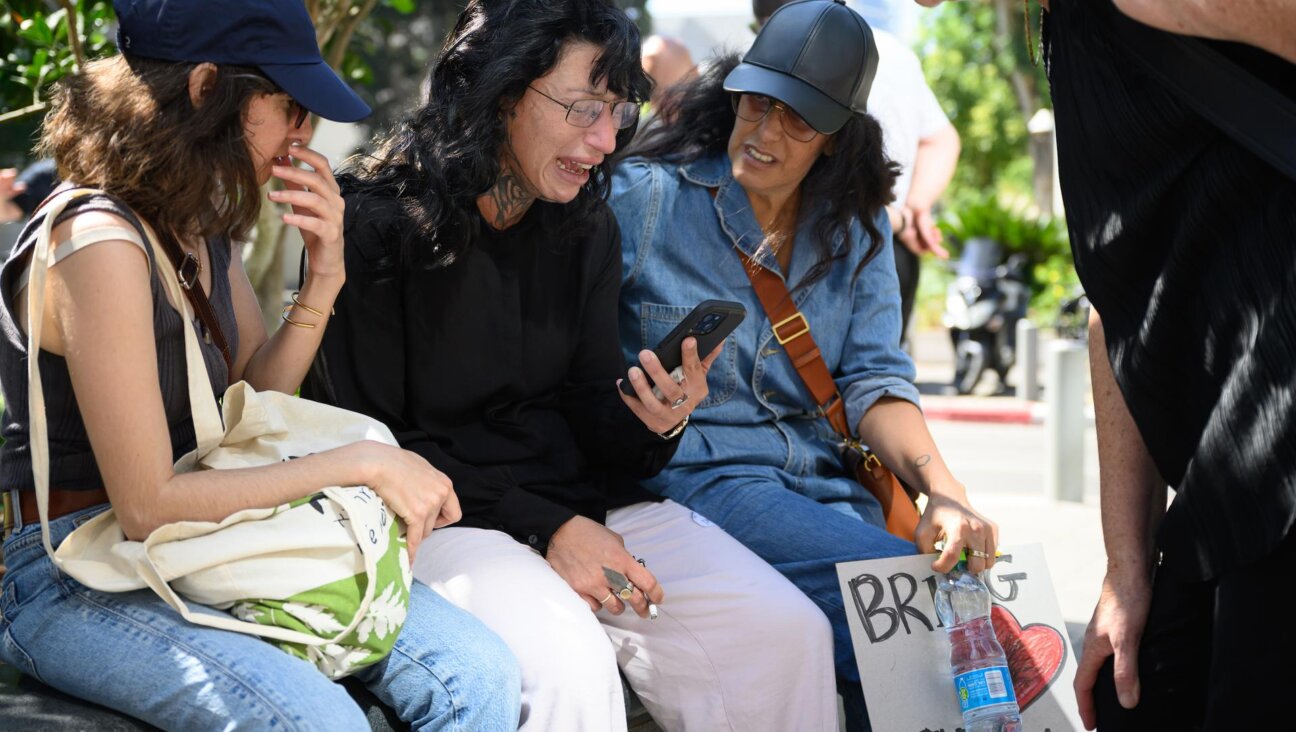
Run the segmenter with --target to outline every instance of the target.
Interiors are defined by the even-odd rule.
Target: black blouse
[[[1103,322],[1115,377],[1157,467],[1178,493],[1157,537],[1167,565],[1191,578],[1209,578],[1263,558],[1287,535],[1296,519],[1296,234],[1296,183],[1242,147],[1152,78],[1112,31],[1120,17],[1111,0],[1053,0],[1046,36],[1055,110],[1061,183],[1077,271]],[[1277,90],[1296,99],[1296,66],[1254,48],[1212,41],[1210,46]]]
[[[421,455],[451,478],[465,514],[461,526],[498,529],[543,552],[556,529],[577,514],[602,523],[608,510],[657,497],[639,487],[637,479],[656,474],[671,458],[679,440],[665,441],[641,423],[617,396],[615,381],[625,373],[616,320],[621,274],[620,231],[609,209],[601,207],[581,236],[557,243],[545,234],[563,210],[555,204],[535,203],[519,223],[499,233],[484,225],[472,247],[450,266],[433,268],[403,260],[401,241],[412,226],[397,201],[366,192],[346,191],[346,281],[302,395],[368,414],[388,424],[403,447]]]

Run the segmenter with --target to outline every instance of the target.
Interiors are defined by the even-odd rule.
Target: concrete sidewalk
[[[1084,499],[1080,502],[1061,502],[1045,494],[1045,471],[1047,455],[1044,403],[1018,399],[1010,392],[999,395],[996,375],[987,373],[972,396],[956,396],[945,392],[953,376],[953,353],[946,331],[928,330],[910,335],[924,413],[936,443],[955,477],[966,485],[974,507],[999,525],[1001,545],[1040,543],[1044,548],[1057,596],[1076,651],[1095,604],[1106,565],[1098,503],[1098,469],[1096,439],[1091,422],[1085,436]],[[1017,382],[1016,368],[1009,373],[1009,384]],[[1047,346],[1041,337],[1041,353]]]

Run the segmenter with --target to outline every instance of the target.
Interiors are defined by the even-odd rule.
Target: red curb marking
[[[1030,424],[1034,422],[1032,413],[1028,410],[977,410],[950,408],[930,407],[922,409],[924,416],[929,419],[956,421],[1020,424]]]

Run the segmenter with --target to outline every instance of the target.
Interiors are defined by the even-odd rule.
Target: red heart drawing
[[[997,604],[992,606],[991,617],[996,636],[1005,652],[1020,710],[1024,712],[1058,677],[1066,659],[1066,643],[1061,633],[1053,627],[1037,623],[1022,627],[1016,617],[1007,609]]]

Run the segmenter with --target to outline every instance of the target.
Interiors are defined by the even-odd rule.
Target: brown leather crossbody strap
[[[201,262],[193,253],[183,251],[175,241],[168,236],[163,235],[158,237],[161,245],[175,269],[182,288],[211,339],[220,349],[231,379],[233,375],[231,352],[213,308],[204,290],[200,280]]]
[[[774,337],[783,348],[817,404],[819,412],[827,418],[834,431],[841,436],[845,445],[858,451],[861,461],[856,470],[858,479],[878,500],[883,510],[889,532],[912,541],[919,518],[915,505],[892,472],[883,466],[874,453],[861,449],[847,420],[843,399],[810,331],[808,322],[797,306],[782,278],[759,264],[735,247],[736,252],[771,323]]]
[[[808,322],[797,306],[782,278],[758,264],[739,249],[735,248],[756,293],[771,322],[774,338],[784,349],[802,380],[811,393],[821,414],[827,417],[834,430],[844,438],[853,439],[853,432],[847,423],[844,407],[839,391],[810,331]]]

